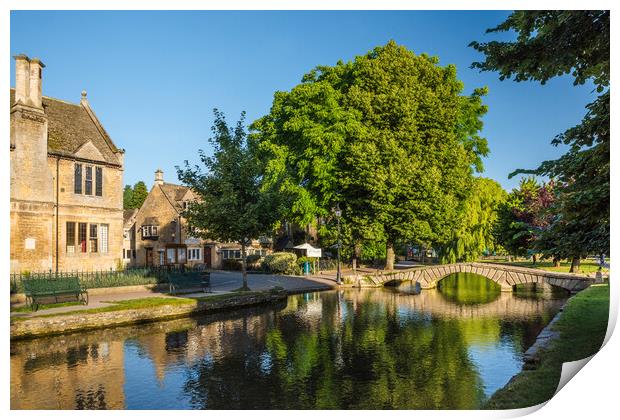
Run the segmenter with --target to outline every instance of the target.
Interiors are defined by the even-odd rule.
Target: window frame
[[[74,167],[74,193],[76,194],[80,194],[80,196],[83,192],[82,182],[83,178],[83,165],[80,163],[75,162]]]
[[[87,195],[92,196],[93,194],[93,166],[91,165],[85,165],[84,187],[84,195]]]
[[[76,222],[70,221],[66,221],[65,238],[65,252],[68,254],[76,254],[76,241],[77,235]],[[72,239],[70,242],[70,232],[72,233],[71,237]]]
[[[103,189],[103,167],[99,166],[95,166],[95,196],[102,197]]]

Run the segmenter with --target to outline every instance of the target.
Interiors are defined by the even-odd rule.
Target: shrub
[[[246,258],[246,262],[249,264],[255,263],[261,259],[261,255],[257,254],[251,254],[253,255],[248,255]]]
[[[242,264],[240,260],[230,259],[224,259],[222,262],[222,268],[223,270],[234,271],[240,271],[242,268]]]
[[[254,255],[250,255],[246,257],[247,269],[250,270],[260,270],[261,268],[261,264],[263,260],[261,255],[255,254]]]
[[[263,261],[262,266],[264,270],[274,273],[295,274],[299,272],[299,268],[296,263],[297,258],[295,254],[291,253],[283,252],[278,252],[266,256]]]

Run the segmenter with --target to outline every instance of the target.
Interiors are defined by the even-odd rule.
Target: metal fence
[[[171,272],[186,271],[204,271],[204,267],[200,266],[195,267],[163,266],[155,266],[157,267],[134,268],[129,268],[119,271],[110,270],[92,271],[72,271],[52,272],[54,271],[40,272],[14,273],[10,275],[11,287],[11,293],[19,293],[23,292],[22,279],[29,278],[47,279],[51,281],[61,278],[74,277],[78,277],[82,285],[87,288],[98,288],[155,284],[167,282],[167,274]]]

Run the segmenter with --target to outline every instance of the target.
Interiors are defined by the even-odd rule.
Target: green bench
[[[168,281],[170,288],[170,294],[176,294],[179,290],[183,290],[199,288],[205,293],[211,293],[210,272],[176,272],[168,274]]]
[[[88,304],[88,291],[81,285],[78,277],[64,277],[60,278],[48,277],[43,278],[26,278],[21,281],[23,285],[26,297],[26,302],[34,311],[38,310],[41,299],[54,297],[54,302],[58,303],[58,297],[73,297],[78,301],[84,305]]]

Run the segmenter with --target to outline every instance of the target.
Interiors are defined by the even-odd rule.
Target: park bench
[[[200,288],[205,293],[211,293],[210,272],[188,271],[185,272],[172,272],[168,274],[168,280],[171,294],[176,294],[180,290],[185,290],[195,288]]]
[[[60,278],[48,277],[42,278],[26,278],[22,280],[23,285],[26,297],[26,303],[30,305],[33,310],[37,310],[42,299],[47,298],[54,298],[54,302],[58,303],[58,297],[73,297],[78,301],[84,305],[88,304],[88,293],[85,287],[81,285],[78,277],[64,277]]]

